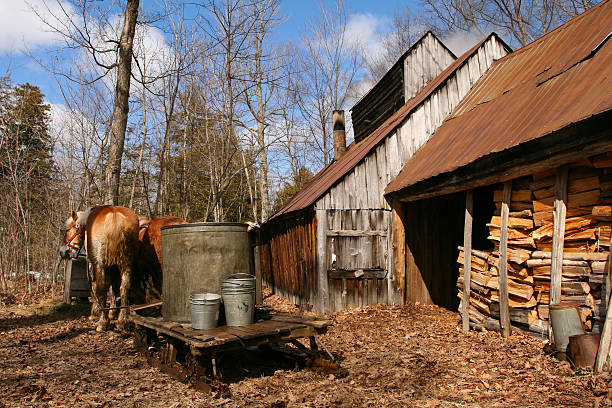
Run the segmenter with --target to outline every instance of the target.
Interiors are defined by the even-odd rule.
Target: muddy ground
[[[229,372],[223,379],[228,385],[229,395],[221,396],[199,392],[150,367],[131,339],[112,332],[96,333],[94,324],[88,321],[86,306],[60,306],[56,303],[36,306],[6,306],[0,308],[0,407],[34,406],[117,407],[306,407],[345,406],[388,407],[599,407],[612,406],[607,394],[608,375],[595,376],[588,370],[574,371],[568,363],[556,360],[544,352],[545,341],[515,334],[505,341],[493,331],[464,333],[457,327],[457,314],[431,305],[412,305],[401,307],[381,306],[350,310],[332,315],[334,326],[319,339],[330,352],[340,357],[342,370],[333,373],[321,368],[301,368],[291,360],[263,358],[266,363],[259,368],[250,355],[224,356],[222,365]],[[291,310],[291,306],[275,296],[268,296],[265,302],[277,309]]]

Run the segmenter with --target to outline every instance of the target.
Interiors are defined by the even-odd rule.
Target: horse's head
[[[85,225],[81,225],[78,221],[82,213],[73,211],[71,215],[65,222],[65,231],[62,245],[60,248],[60,255],[62,259],[75,258],[77,257],[79,251],[84,243],[85,229]]]

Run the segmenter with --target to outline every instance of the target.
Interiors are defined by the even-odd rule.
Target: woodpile
[[[612,155],[608,154],[570,165],[567,186],[567,203],[563,255],[561,290],[561,301],[575,302],[580,306],[581,316],[586,328],[598,332],[603,325],[606,310],[601,298],[605,291],[605,279],[609,269],[608,262],[612,216]],[[508,221],[508,283],[510,322],[516,330],[544,335],[548,334],[551,272],[555,175],[556,168],[550,171],[513,180]],[[503,192],[499,186],[493,195],[496,210],[487,225],[491,248],[484,250],[472,249],[469,315],[471,326],[499,330],[499,245],[501,233],[501,205]],[[463,248],[459,246],[459,262],[458,296],[462,300],[464,283],[463,275],[464,255]]]

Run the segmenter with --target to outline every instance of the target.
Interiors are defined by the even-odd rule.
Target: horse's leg
[[[118,273],[114,269],[111,274],[111,281],[110,304],[111,308],[109,312],[109,318],[112,320],[116,320],[118,316],[118,311],[117,306],[118,304],[117,299],[119,298],[119,294],[120,282]]]
[[[107,271],[101,266],[97,265],[96,267],[95,280],[93,281],[94,287],[94,299],[100,311],[100,315],[96,329],[96,331],[104,331],[108,330],[109,324],[108,311],[103,310],[106,306],[106,302],[110,284],[106,273]]]
[[[121,277],[120,289],[121,303],[122,308],[119,313],[119,317],[117,323],[117,328],[122,331],[127,330],[129,324],[128,317],[128,310],[127,308],[129,300],[128,299],[131,283],[132,275],[132,266],[128,264],[122,267],[120,271]]]
[[[87,271],[88,277],[92,287],[91,289],[92,299],[92,303],[90,315],[88,319],[91,321],[98,321],[101,311],[98,303],[96,299],[95,290],[95,275],[96,277],[95,270],[95,265],[88,261],[87,264]]]

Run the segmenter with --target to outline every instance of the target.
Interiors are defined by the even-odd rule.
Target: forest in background
[[[430,29],[443,40],[458,32],[485,33],[495,30],[516,49],[530,42],[595,4],[588,0],[488,1],[421,0],[418,15],[406,7],[397,9],[387,27],[378,32],[381,46],[376,56],[369,53],[366,45],[349,38],[350,3],[339,0],[331,4],[320,2],[317,14],[302,27],[300,41],[282,41],[275,33],[286,18],[281,12],[281,0],[210,0],[196,4],[182,0],[163,0],[154,7],[134,1],[47,0],[38,12],[42,24],[60,38],[52,63],[36,60],[54,77],[65,102],[61,120],[51,121],[51,108],[33,79],[25,84],[14,84],[8,71],[0,80],[0,196],[0,303],[10,296],[23,299],[35,293],[53,293],[62,268],[57,251],[62,226],[70,210],[113,202],[130,207],[141,216],[175,215],[190,221],[264,221],[333,158],[331,111],[346,108],[350,135],[349,109],[421,35]],[[130,39],[126,105],[120,109],[123,39],[130,36],[126,16],[133,5],[137,5]],[[118,164],[116,196],[112,197],[112,163]],[[117,141],[117,117],[124,116],[123,140]]]

